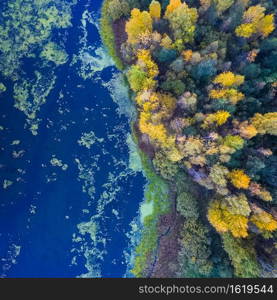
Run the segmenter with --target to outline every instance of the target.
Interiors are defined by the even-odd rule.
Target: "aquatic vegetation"
[[[2,260],[4,263],[1,269],[2,269],[0,275],[1,278],[5,278],[8,277],[7,274],[10,268],[17,263],[17,259],[21,252],[21,246],[14,243],[12,243],[9,247],[7,254],[8,255],[4,258],[2,258]]]
[[[13,184],[13,181],[6,179],[3,181],[3,189],[7,189],[9,187]]]
[[[76,158],[75,159],[79,172],[79,174],[78,179],[82,181],[83,181],[82,188],[82,190],[83,192],[88,194],[90,198],[93,198],[95,193],[94,178],[94,169],[98,168],[97,167],[97,161],[99,158],[99,156],[95,156],[94,159],[94,160],[89,166],[81,163],[80,159]]]
[[[71,5],[73,5],[75,1],[63,2],[65,1],[54,1],[50,0],[44,1],[37,0],[33,1],[25,0],[12,0],[7,3],[2,14],[4,22],[0,27],[0,32],[1,40],[5,41],[5,43],[1,43],[1,73],[8,77],[18,78],[19,74],[17,73],[24,57],[33,57],[36,48],[43,50],[43,44],[50,39],[52,33],[55,28],[65,28],[71,25],[70,20],[71,17],[70,10]],[[16,43],[15,43],[13,38],[15,31],[17,36]]]
[[[78,144],[87,148],[88,149],[90,149],[93,144],[97,142],[101,143],[105,140],[102,138],[97,138],[94,132],[92,130],[91,132],[85,133],[82,134],[80,139],[78,140]]]
[[[78,53],[73,54],[72,60],[70,64],[72,66],[76,65],[78,68],[78,73],[80,77],[84,79],[88,79],[99,80],[100,78],[99,76],[95,76],[106,68],[114,65],[114,61],[112,59],[108,54],[104,47],[97,44],[93,45],[88,40],[88,31],[90,26],[93,25],[99,31],[99,26],[97,18],[94,13],[89,11],[90,10],[85,10],[82,14],[82,16],[80,28],[82,29],[82,33],[79,38],[79,48]]]
[[[85,197],[89,196],[85,209],[83,209],[85,221],[78,226],[78,230],[74,235],[73,239],[75,246],[72,250],[72,264],[78,264],[78,260],[85,260],[85,266],[87,271],[79,277],[100,277],[103,275],[101,269],[105,262],[110,243],[115,243],[111,234],[110,224],[116,224],[114,230],[116,237],[121,227],[115,220],[122,220],[122,211],[116,209],[125,198],[126,193],[123,189],[133,176],[137,176],[137,172],[141,172],[140,158],[137,152],[137,147],[128,133],[124,124],[119,123],[116,127],[110,127],[105,123],[106,136],[105,140],[98,137],[97,132],[89,131],[80,133],[80,137],[77,142],[81,147],[86,147],[85,151],[89,150],[90,155],[87,158],[81,157],[75,159],[79,171],[78,178]],[[92,79],[99,78],[103,87],[109,92],[114,103],[117,104],[116,113],[125,120],[132,119],[134,111],[134,106],[129,101],[128,96],[128,89],[121,75],[115,72],[109,81],[105,81],[95,72]],[[100,111],[102,116],[106,114],[109,107],[103,107]],[[118,158],[118,152],[128,154],[122,158]],[[130,195],[128,191],[129,202],[134,200],[135,195]],[[109,263],[121,264],[125,262],[120,260],[116,262],[114,261]],[[80,234],[80,226],[86,229],[81,231],[85,234]],[[126,239],[126,231],[120,232]],[[93,230],[93,238],[90,236]],[[100,186],[96,184],[100,181]],[[125,141],[127,141],[127,149]],[[112,149],[108,147],[112,145]],[[96,151],[100,153],[96,155]]]
[[[64,50],[60,49],[59,49],[58,45],[52,42],[48,42],[50,43],[46,44],[40,55],[43,59],[54,62],[56,65],[60,65],[66,63],[68,58],[68,56]]]
[[[129,89],[127,84],[126,83],[125,79],[121,73],[115,73],[111,79],[107,82],[102,82],[102,85],[108,89],[111,96],[113,100],[117,105],[116,112],[119,116],[124,115],[130,120],[133,120],[136,116],[136,109],[134,103],[130,101],[129,96]]]
[[[51,165],[54,166],[59,167],[64,171],[66,171],[68,167],[68,165],[62,162],[63,161],[58,159],[54,156],[53,156],[50,161]]]
[[[2,93],[6,91],[6,88],[4,84],[2,83],[0,83],[0,93]]]
[[[36,118],[41,106],[46,102],[49,95],[54,86],[56,81],[56,77],[52,71],[49,73],[42,73],[38,71],[35,71],[35,79],[30,81],[25,79],[18,80],[14,85],[14,101],[15,99],[14,107],[20,110],[26,115],[29,128],[33,135],[37,135],[38,131],[38,127],[40,119]]]
[[[276,129],[276,32],[275,27],[276,5],[257,0],[253,6],[249,1],[217,0],[189,1],[173,0],[167,1],[160,0],[146,3],[139,1],[131,6],[120,16],[110,16],[109,26],[112,37],[108,40],[102,39],[112,54],[122,61],[121,66],[130,86],[130,95],[137,108],[137,118],[134,125],[136,139],[141,151],[142,165],[153,182],[157,182],[158,175],[169,185],[167,200],[170,213],[174,213],[172,202],[177,201],[177,218],[181,217],[181,229],[179,233],[178,276],[208,277],[218,273],[218,265],[210,262],[214,246],[209,238],[210,234],[222,238],[221,249],[226,251],[234,268],[234,276],[247,277],[263,276],[263,257],[258,255],[264,251],[263,239],[273,247],[276,228],[276,211],[273,204],[276,199],[276,180],[268,179],[273,172],[270,166],[276,159],[275,143]],[[155,201],[142,204],[142,211],[148,215],[144,220],[144,231],[136,252],[133,271],[134,276],[146,276],[153,260],[150,249],[158,246],[157,220],[166,213],[155,215]],[[191,189],[180,190],[175,178],[180,177],[185,181],[188,175],[192,180]],[[199,190],[207,192],[206,200],[199,208],[194,196]],[[108,19],[109,13],[106,9],[102,19]],[[210,224],[218,233],[211,233]],[[127,35],[119,36],[124,28]],[[104,7],[109,6],[109,1],[104,1]],[[198,252],[197,248],[204,249],[204,253]],[[155,168],[149,173],[149,166]],[[160,189],[156,183],[155,189]]]
[[[128,146],[129,150],[129,167],[132,171],[137,172],[141,172],[142,170],[142,164],[137,145],[133,140],[131,134],[128,134],[127,137],[126,142]]]
[[[88,272],[81,275],[77,277],[84,278],[96,278],[101,277],[101,272],[99,263],[96,261],[103,260],[104,251],[100,250],[99,244],[105,244],[105,240],[101,239],[98,234],[98,223],[92,217],[91,220],[87,222],[82,222],[77,225],[78,233],[73,234],[72,240],[77,246],[70,251],[74,254],[71,264],[75,264],[78,256],[83,255],[86,260],[85,266]],[[79,249],[78,244],[83,244]]]
[[[11,145],[19,145],[20,144],[20,140],[16,140],[12,141]]]
[[[27,122],[33,135],[37,134],[39,119],[36,117],[41,105],[45,103],[49,94],[53,88],[55,83],[54,67],[48,63],[53,62],[58,66],[66,63],[68,56],[63,48],[62,44],[56,44],[52,40],[55,29],[65,29],[71,26],[71,6],[75,4],[75,0],[69,1],[57,0],[59,1],[45,0],[44,1],[38,0],[33,1],[27,0],[13,0],[3,4],[1,15],[0,36],[1,41],[0,50],[0,72],[2,76],[13,81],[14,87],[14,91],[15,107],[24,112],[27,118]],[[31,65],[33,70],[33,74],[26,70],[26,65]],[[32,92],[28,91],[32,86]]]
[[[28,268],[22,269],[22,275],[38,271],[42,277],[46,274],[46,270],[58,277],[64,275],[83,277],[97,277],[124,274],[125,263],[121,250],[127,246],[126,233],[129,229],[126,225],[134,216],[138,207],[137,203],[141,197],[143,180],[137,147],[128,133],[127,121],[136,116],[135,106],[129,100],[129,90],[124,77],[115,70],[113,62],[100,42],[96,31],[99,27],[95,8],[100,4],[92,1],[78,1],[78,5],[72,11],[67,9],[73,1],[49,1],[45,0],[33,1],[24,0],[19,2],[23,11],[26,2],[32,4],[33,10],[26,14],[25,22],[34,20],[41,12],[36,11],[38,2],[44,5],[41,9],[45,12],[50,6],[58,7],[58,13],[68,25],[75,24],[73,28],[57,28],[54,20],[49,35],[42,41],[38,40],[28,48],[28,53],[19,60],[19,66],[15,72],[18,78],[0,77],[7,88],[1,95],[1,102],[10,114],[2,113],[1,129],[4,135],[5,151],[0,169],[5,172],[4,178],[11,179],[14,183],[2,192],[8,199],[1,204],[5,209],[9,206],[15,210],[18,206],[22,207],[19,226],[7,229],[7,245],[16,240],[20,240],[20,244],[26,251],[25,242],[29,245],[34,256],[47,253],[53,258],[50,263],[40,260]],[[2,262],[7,271],[1,271],[1,276],[10,276],[18,266],[16,257],[2,256],[2,251],[6,252],[5,245],[1,252]],[[9,1],[3,0],[1,4],[1,26],[2,24],[2,12]],[[41,34],[32,22],[30,27],[34,34]],[[29,263],[29,258],[25,258],[21,255],[19,264]],[[47,225],[47,230],[40,231],[39,223]],[[17,31],[10,34],[16,45]],[[6,15],[17,14],[16,10],[9,9]],[[56,18],[54,8],[47,18]],[[33,137],[24,128],[32,130],[37,136]],[[41,27],[48,30],[47,25],[46,19]],[[35,239],[37,232],[41,234],[39,239]],[[34,246],[28,243],[34,238]],[[24,116],[21,112],[25,113],[27,120],[25,124]],[[2,225],[6,221],[7,215],[2,220]],[[69,19],[65,17],[65,12],[69,13]],[[16,97],[15,102],[12,98],[13,92]],[[1,234],[1,242],[6,241]],[[15,18],[12,22],[21,22]],[[1,38],[1,47],[5,41]],[[56,258],[59,262],[54,266]],[[17,109],[13,109],[14,103]]]

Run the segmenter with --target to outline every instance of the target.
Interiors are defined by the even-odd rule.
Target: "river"
[[[66,30],[66,48],[69,58],[67,63],[55,69],[56,83],[39,112],[40,123],[37,135],[33,135],[27,128],[24,114],[13,106],[12,86],[6,81],[7,91],[1,99],[1,115],[0,119],[1,133],[0,179],[2,183],[0,195],[0,277],[118,277],[131,276],[127,271],[130,264],[133,241],[138,231],[139,221],[139,210],[145,183],[135,146],[130,137],[130,123],[135,111],[128,98],[128,91],[124,84],[121,76],[104,50],[99,35],[98,20],[101,1],[80,0],[73,8],[72,26]],[[28,71],[33,72],[31,64]]]

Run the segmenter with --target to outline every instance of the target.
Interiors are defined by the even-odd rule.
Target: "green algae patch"
[[[3,182],[3,189],[7,189],[9,187],[13,184],[13,181],[5,179]]]
[[[90,221],[88,222],[83,222],[77,225],[77,227],[81,235],[89,234],[91,239],[95,244],[97,240],[97,223],[93,222],[94,221]]]
[[[82,191],[83,193],[87,193],[90,198],[92,199],[94,198],[95,190],[95,178],[94,180],[95,171],[97,168],[97,164],[99,157],[100,156],[95,155],[94,157],[94,161],[89,165],[82,163],[79,158],[75,158],[75,162],[77,165],[79,173],[78,177],[78,181],[82,181]]]
[[[41,106],[45,103],[49,94],[55,85],[55,70],[53,63],[57,66],[61,65],[67,62],[68,56],[64,49],[63,42],[59,45],[53,42],[54,34],[57,30],[65,30],[71,26],[71,9],[72,5],[77,4],[75,0],[68,1],[62,0],[11,0],[3,2],[3,9],[0,14],[1,21],[0,30],[0,72],[3,77],[12,81],[14,90],[13,97],[15,102],[14,107],[20,110],[25,114],[28,126],[32,133],[36,136],[40,119],[36,116]],[[0,86],[0,93],[6,90]],[[25,70],[28,64],[28,71]]]
[[[55,158],[57,157],[52,157],[50,161],[51,165],[55,167],[59,167],[64,171],[66,171],[68,167],[68,165],[62,162],[62,160]]]
[[[128,146],[129,150],[129,167],[132,171],[137,172],[143,171],[142,170],[142,164],[141,159],[137,145],[133,140],[132,136],[133,135],[129,134],[127,136],[126,142]]]
[[[2,83],[0,83],[0,94],[6,91],[6,86]]]
[[[3,75],[9,77],[18,78],[22,58],[27,57],[32,57],[35,53],[37,49],[42,49],[45,45],[44,43],[50,39],[55,28],[66,28],[71,26],[71,13],[70,6],[75,3],[72,1],[68,1],[32,0],[12,0],[7,2],[2,13],[3,22],[0,26],[0,37],[1,41],[0,48],[0,70]]]
[[[87,148],[88,149],[90,149],[92,145],[96,143],[97,142],[101,143],[105,141],[103,140],[105,139],[96,137],[95,133],[93,131],[89,131],[91,132],[83,133],[78,141],[78,144]]]
[[[46,44],[40,55],[42,59],[43,58],[46,59],[46,60],[54,62],[56,65],[60,65],[66,63],[68,58],[68,57],[67,53],[63,50],[56,44],[52,42],[50,42]]]
[[[38,112],[40,111],[40,107],[46,102],[49,95],[55,85],[56,79],[53,70],[48,73],[42,73],[38,71],[35,71],[35,79],[29,81],[29,80],[24,79],[17,81],[14,85],[14,101],[15,99],[14,107],[18,109],[24,113],[27,118],[27,123],[32,134],[35,135],[38,133],[38,126],[40,121],[37,117]]]

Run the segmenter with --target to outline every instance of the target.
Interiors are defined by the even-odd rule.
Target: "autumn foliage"
[[[248,10],[244,12],[243,19],[243,24],[242,24],[236,28],[236,34],[241,37],[248,38],[254,35],[255,34],[263,36],[261,37],[266,37],[275,29],[274,20],[274,16],[273,14],[265,15],[265,8],[260,5],[255,5],[257,6],[252,6],[248,8]]]
[[[131,44],[135,44],[138,38],[138,37],[144,33],[152,32],[152,19],[149,13],[150,12],[143,11],[142,13],[139,9],[135,8],[131,11],[131,16],[130,20],[126,23],[126,31],[128,35],[128,42]]]
[[[125,27],[128,38],[121,46],[120,53],[127,66],[125,72],[131,89],[133,93],[132,98],[137,108],[138,115],[136,125],[138,139],[149,152],[156,172],[172,185],[180,210],[185,218],[184,228],[188,231],[182,235],[193,241],[187,232],[193,232],[200,237],[207,237],[199,222],[198,206],[176,184],[176,178],[188,176],[209,195],[209,200],[201,202],[202,211],[206,213],[208,221],[222,237],[225,249],[229,254],[238,276],[247,275],[253,276],[260,274],[253,242],[259,243],[262,238],[269,239],[273,237],[277,228],[276,211],[268,209],[277,201],[277,177],[276,172],[277,164],[275,139],[277,134],[276,87],[277,58],[276,54],[277,40],[274,22],[274,13],[276,9],[270,3],[253,5],[248,0],[210,0],[192,1],[171,0],[167,2],[154,0],[149,4],[143,3],[140,8],[134,7],[131,11]],[[191,262],[186,253],[196,253],[182,237],[180,242],[182,247],[181,256]],[[244,255],[244,259],[234,256],[233,248]],[[243,270],[240,264],[250,266],[248,271]],[[193,217],[193,222],[185,219]],[[191,206],[185,211],[185,205]],[[194,231],[193,226],[199,226]]]

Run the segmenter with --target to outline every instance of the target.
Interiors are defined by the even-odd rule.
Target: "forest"
[[[105,0],[102,7],[101,24],[102,39],[109,53],[125,76],[130,89],[130,99],[136,104],[137,116],[132,125],[133,136],[139,147],[142,160],[149,183],[145,191],[145,200],[154,203],[153,214],[144,219],[144,227],[140,243],[137,247],[132,273],[137,277],[276,277],[277,273],[277,157],[276,153],[277,127],[277,33],[275,29],[277,0]]]

